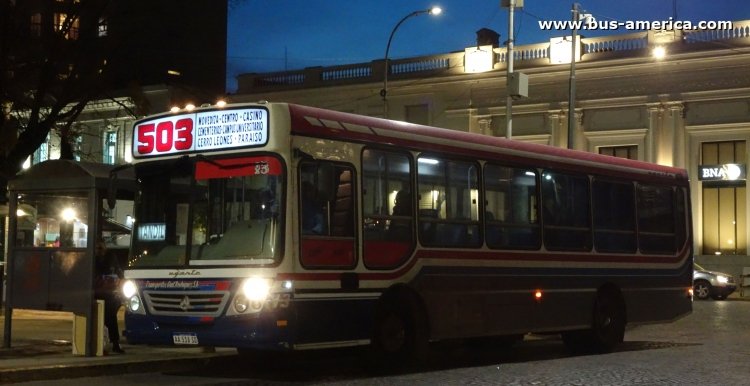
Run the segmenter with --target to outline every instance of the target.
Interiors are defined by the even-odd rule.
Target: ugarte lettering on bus
[[[201,272],[195,269],[191,269],[193,270],[182,270],[172,271],[168,272],[168,275],[174,278],[194,276],[200,276]]]

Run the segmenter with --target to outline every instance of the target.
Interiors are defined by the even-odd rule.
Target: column
[[[586,150],[587,146],[586,139],[583,133],[584,130],[583,125],[583,120],[584,114],[583,109],[575,109],[574,113],[576,118],[574,119],[576,126],[573,128],[574,132],[574,148],[577,150]]]
[[[661,133],[661,119],[663,108],[661,103],[651,103],[646,105],[648,114],[648,124],[646,138],[646,143],[644,151],[644,160],[648,162],[658,162],[658,157],[659,137]]]
[[[562,125],[565,115],[562,110],[551,110],[547,112],[547,130],[551,136],[550,145],[558,147],[567,147],[567,128]]]
[[[666,116],[665,128],[669,127],[669,137],[668,141],[671,141],[673,150],[672,157],[672,165],[677,167],[686,168],[686,133],[684,129],[684,104],[681,102],[671,102],[665,105],[670,113]]]
[[[481,134],[489,135],[493,135],[492,130],[492,123],[493,119],[492,116],[482,116],[484,117],[479,117],[477,121],[477,132]]]

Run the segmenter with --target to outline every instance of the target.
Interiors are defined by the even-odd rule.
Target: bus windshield
[[[184,157],[177,160],[141,164],[136,167],[139,189],[135,205],[136,223],[133,241],[133,252],[129,264],[130,268],[260,264],[275,264],[280,258],[282,216],[283,171],[280,160],[270,156],[211,159],[199,156],[192,158]]]

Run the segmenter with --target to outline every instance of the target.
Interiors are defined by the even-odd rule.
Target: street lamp
[[[380,92],[383,101],[384,111],[384,117],[388,118],[387,90],[387,86],[389,69],[389,61],[388,57],[391,44],[394,34],[403,22],[412,17],[417,16],[422,14],[439,15],[442,13],[442,8],[435,6],[428,9],[415,11],[408,14],[397,23],[391,32],[386,48],[384,60],[384,75],[383,88]]]
[[[577,52],[580,48],[578,44],[577,31],[579,21],[583,21],[587,23],[595,21],[592,15],[587,13],[581,13],[580,4],[578,3],[573,3],[571,13],[572,11],[572,19],[573,23],[571,23],[572,31],[571,54],[569,88],[568,119],[568,127],[567,144],[569,149],[574,149],[574,138],[575,134],[574,129],[576,124],[575,115],[575,98],[576,76],[576,61],[578,57]]]

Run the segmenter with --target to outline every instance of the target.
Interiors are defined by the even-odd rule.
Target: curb
[[[73,363],[66,361],[54,361],[58,363],[43,359],[34,364],[12,368],[0,369],[0,383],[8,383],[89,377],[93,377],[117,374],[124,374],[157,372],[176,372],[190,370],[209,365],[230,354],[226,353],[198,354],[194,356],[185,356],[178,358],[164,358],[164,354],[152,353],[147,355],[119,356],[114,360],[110,360],[93,363],[77,361]]]

